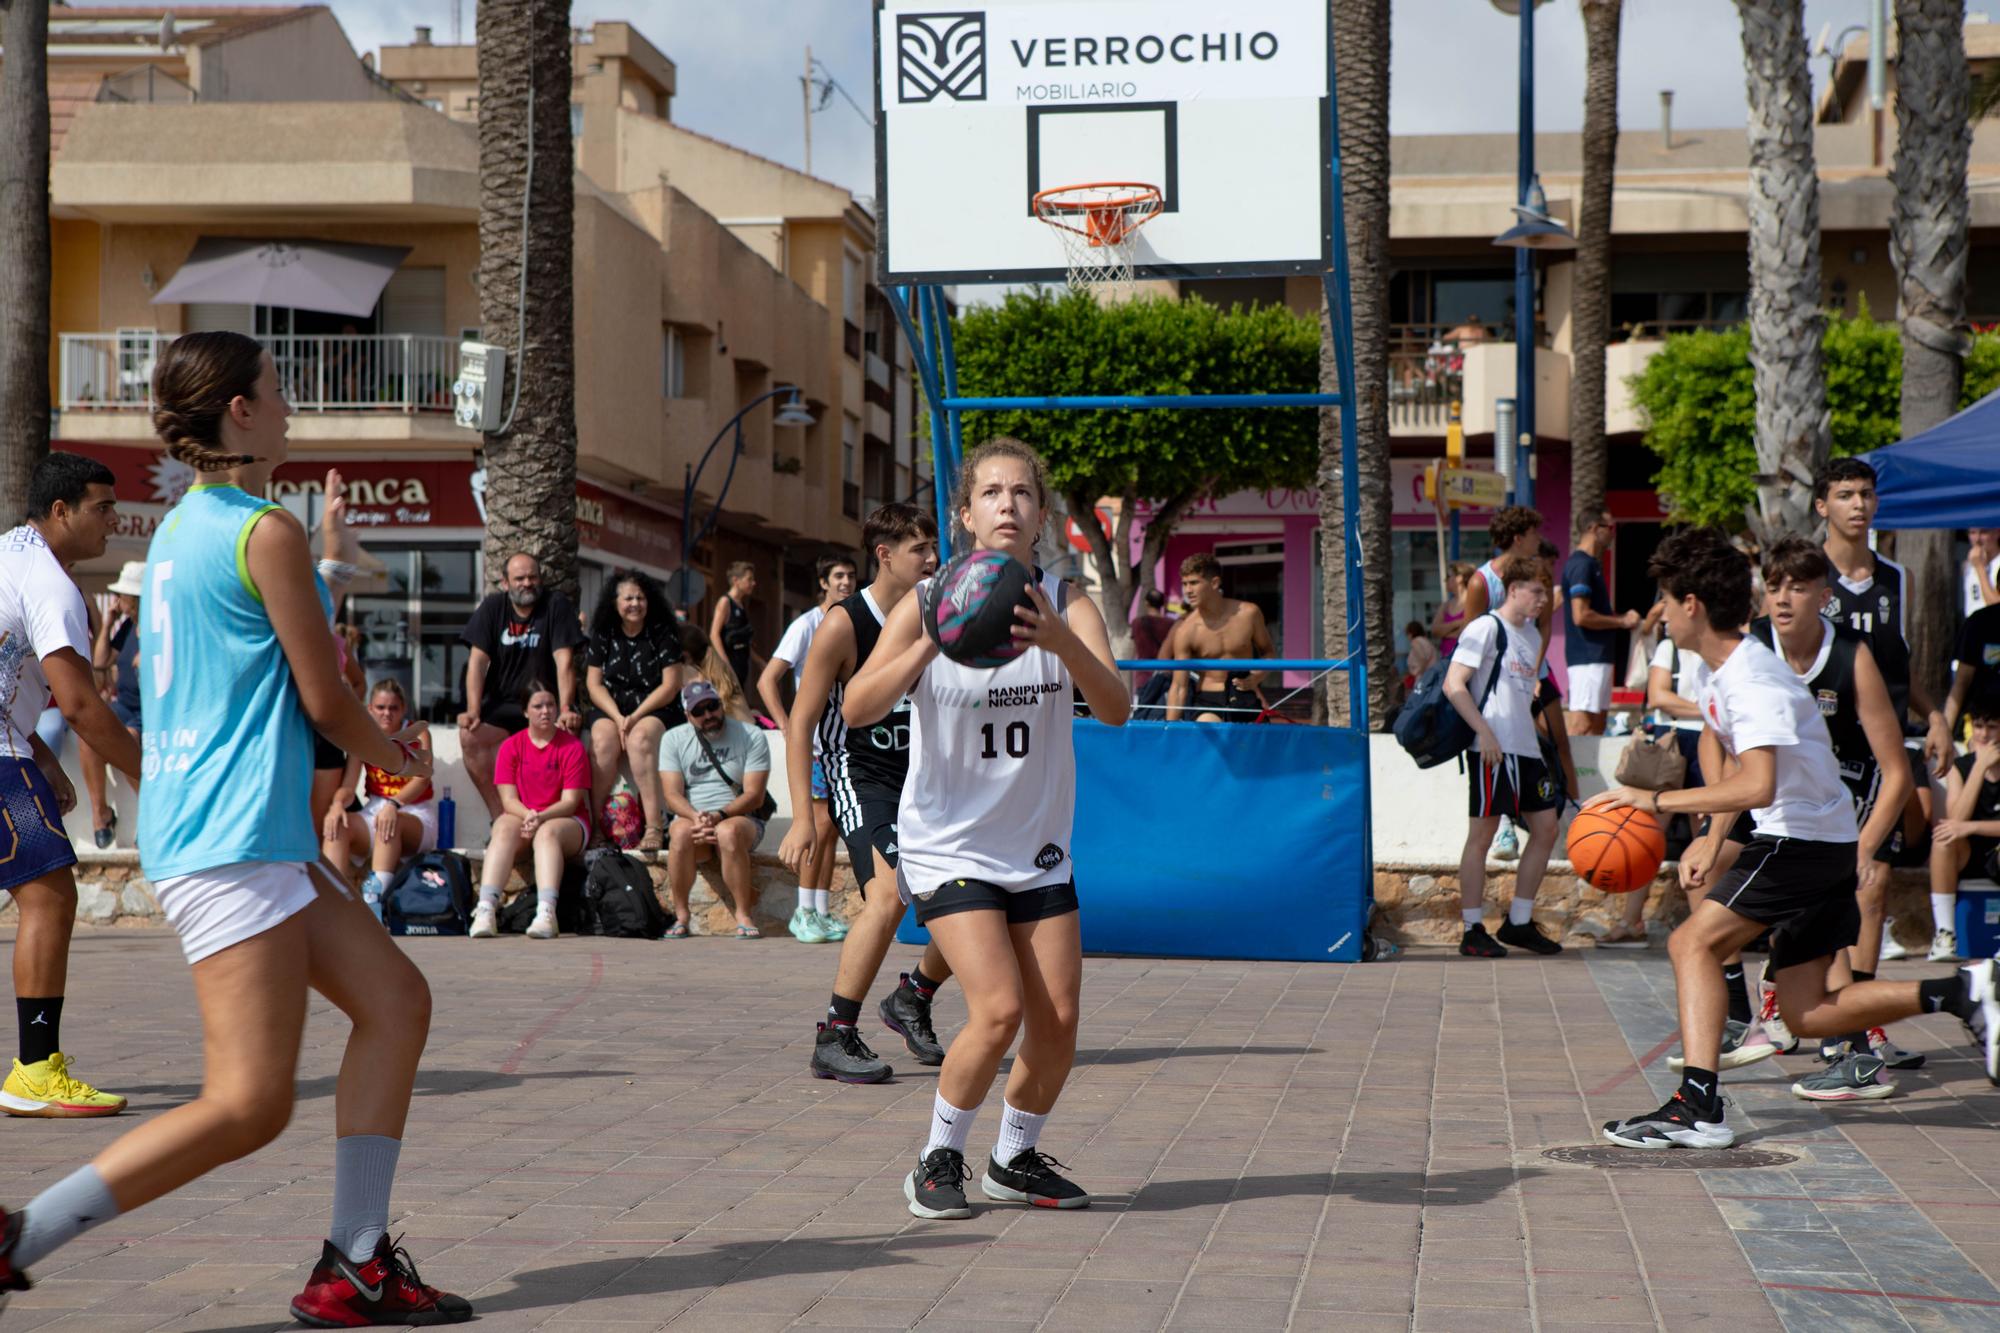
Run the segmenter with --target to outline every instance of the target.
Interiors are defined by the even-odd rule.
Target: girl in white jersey
[[[316,990],[353,1020],[336,1092],[332,1228],[292,1315],[318,1327],[461,1322],[473,1314],[468,1302],[426,1286],[387,1233],[389,1194],[431,1006],[426,981],[353,892],[322,863],[307,801],[314,730],[357,759],[412,782],[430,777],[428,752],[380,729],[340,677],[325,600],[302,524],[260,496],[285,452],[288,406],[270,354],[239,333],[185,334],[162,353],[153,383],[154,422],[170,456],[198,472],[198,482],[163,520],[149,550],[141,676],[147,711],[139,828],[142,863],[188,956],[204,1029],[200,1096],[146,1120],[14,1214],[0,1209],[0,1294],[28,1286],[24,1270],[82,1232],[133,1210],[273,1141],[290,1121],[310,990]]]
[[[910,765],[898,815],[899,886],[963,985],[968,1016],[941,1066],[930,1137],[904,1188],[913,1215],[968,1218],[964,1151],[974,1119],[1017,1032],[1023,1035],[1006,1088],[1000,1136],[981,1179],[989,1199],[1060,1208],[1084,1207],[1090,1200],[1036,1145],[1074,1059],[1081,970],[1077,899],[1070,857],[1075,775],[1071,737],[1074,695],[1079,691],[1098,722],[1122,726],[1131,709],[1101,615],[1087,598],[1070,596],[1059,578],[1041,574],[1012,632],[1024,651],[997,670],[970,669],[945,659],[920,626],[928,580],[892,609],[874,653],[846,687],[842,714],[854,726],[882,717],[907,693],[911,702]],[[974,449],[963,464],[954,503],[959,527],[973,547],[1006,551],[1031,568],[1047,509],[1045,468],[1033,449],[1000,437]]]

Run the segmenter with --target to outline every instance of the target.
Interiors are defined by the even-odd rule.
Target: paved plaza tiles
[[[1670,1089],[1671,981],[1662,953],[1473,961],[1422,950],[1390,963],[1352,966],[1090,959],[1079,1064],[1043,1144],[1097,1195],[1094,1208],[1066,1214],[979,1204],[969,1222],[920,1222],[906,1213],[899,1187],[927,1125],[936,1074],[900,1059],[897,1082],[858,1088],[811,1080],[804,1072],[836,952],[783,939],[409,941],[438,998],[391,1215],[426,1278],[474,1298],[487,1329],[1419,1329],[1722,1325],[1735,1330],[2000,1329],[2000,1106],[1949,1018],[1904,1023],[1898,1040],[1931,1056],[1891,1102],[1832,1108],[1793,1100],[1786,1089],[1808,1061],[1766,1062],[1726,1080],[1749,1145],[1791,1158],[1778,1167],[1608,1170],[1548,1160],[1545,1149],[1591,1143],[1598,1121],[1651,1107]],[[331,1194],[333,1086],[344,1029],[336,1014],[314,1003],[294,1123],[273,1147],[85,1237],[44,1264],[0,1318],[0,1330],[278,1329],[324,1234]],[[17,1205],[133,1122],[194,1095],[202,1066],[190,980],[171,935],[111,929],[78,935],[65,1042],[87,1076],[133,1099],[119,1121],[0,1121],[0,1198]],[[984,1157],[997,1126],[997,1089],[973,1135],[971,1157]],[[963,1009],[948,985],[938,1011],[947,1035]],[[885,1054],[901,1045],[872,1021],[863,1032]],[[1930,975],[1937,966],[1898,962],[1887,976]],[[898,945],[888,975],[915,957]]]

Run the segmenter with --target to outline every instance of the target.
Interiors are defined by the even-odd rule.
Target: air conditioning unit
[[[454,402],[454,420],[457,425],[483,433],[491,433],[498,429],[502,416],[501,392],[504,381],[506,353],[504,348],[475,341],[461,342],[459,374],[452,386]]]

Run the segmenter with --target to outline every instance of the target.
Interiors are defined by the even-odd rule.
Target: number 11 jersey
[[[1072,732],[1074,685],[1067,667],[1052,653],[1032,646],[1001,667],[986,670],[959,665],[940,655],[926,668],[910,691],[912,718],[909,770],[898,811],[899,881],[905,895],[926,894],[956,879],[980,880],[1014,892],[1069,882],[1074,872],[1069,860],[1074,811],[1075,771]],[[1061,579],[1041,573],[1041,590],[1059,613],[1068,601]],[[927,596],[928,579],[912,595]]]

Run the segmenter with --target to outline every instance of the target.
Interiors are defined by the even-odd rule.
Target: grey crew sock
[[[17,1270],[31,1266],[80,1234],[119,1215],[118,1206],[95,1166],[85,1165],[40,1193],[28,1204],[22,1216],[22,1229],[9,1260]]]
[[[401,1146],[399,1139],[366,1134],[341,1137],[336,1142],[334,1196],[330,1243],[358,1265],[371,1257],[387,1229],[389,1204]]]

